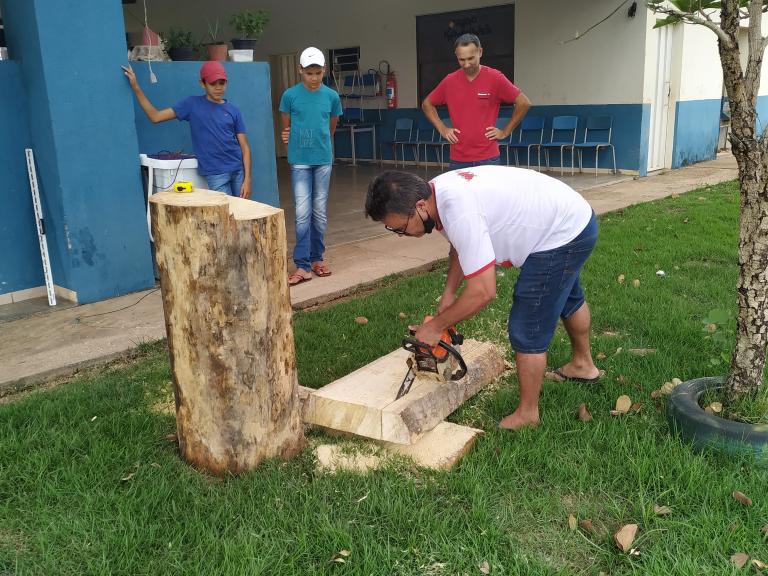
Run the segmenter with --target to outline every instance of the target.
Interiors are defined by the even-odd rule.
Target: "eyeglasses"
[[[398,228],[393,228],[389,226],[385,225],[385,229],[399,236],[403,236],[406,235],[408,226],[411,218],[415,210],[414,208],[409,214],[405,226]]]

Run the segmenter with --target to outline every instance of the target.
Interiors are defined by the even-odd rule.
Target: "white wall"
[[[680,101],[692,100],[720,99],[722,95],[722,71],[715,33],[705,27],[697,25],[676,25],[681,28],[680,33],[682,39],[681,70],[679,96]]]
[[[272,20],[260,42],[256,59],[265,60],[271,55],[297,52],[311,44],[323,49],[361,46],[361,68],[377,67],[380,60],[386,59],[397,74],[399,90],[399,107],[417,107],[416,34],[416,16],[500,4],[504,0],[392,0],[377,4],[357,0],[336,0],[329,2],[263,0],[256,5],[247,0],[228,0],[224,6],[205,0],[147,0],[150,25],[158,33],[172,26],[190,29],[199,37],[207,32],[206,17],[214,21],[217,14],[227,40],[235,35],[228,25],[230,14],[246,8],[263,8],[272,11]],[[608,15],[616,6],[616,0],[519,0],[516,4],[515,57],[515,81],[535,104],[632,103],[641,100],[645,10],[638,8],[636,18],[628,19],[626,6],[583,38],[567,44],[562,43]],[[126,27],[129,32],[140,30],[143,17],[141,4],[126,6]]]
[[[639,1],[635,18],[627,17],[628,3],[623,6],[607,20],[576,41],[564,42],[584,33],[588,28],[610,14],[618,6],[615,0],[576,1],[572,0],[520,0],[517,5],[517,20],[515,66],[517,82],[535,104],[637,103],[641,101],[642,92],[646,12]]]
[[[361,68],[377,68],[379,60],[387,60],[397,75],[399,108],[417,107],[416,36],[416,15],[421,15],[496,5],[504,2],[484,0],[394,0],[376,4],[360,0],[336,0],[329,2],[302,0],[287,1],[263,0],[256,4],[247,0],[228,0],[225,5],[204,0],[168,1],[148,0],[150,27],[159,32],[172,26],[190,29],[197,35],[203,36],[207,30],[206,17],[214,21],[217,13],[221,24],[226,30],[222,38],[229,39],[236,36],[228,24],[230,15],[243,9],[263,8],[271,11],[271,21],[260,41],[256,56],[260,60],[267,60],[270,55],[300,52],[304,48],[311,45],[324,49],[361,46]],[[126,26],[129,31],[139,30],[141,26],[134,18],[126,17]],[[141,15],[139,4],[128,7],[128,11]]]

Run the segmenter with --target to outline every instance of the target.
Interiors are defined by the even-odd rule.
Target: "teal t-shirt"
[[[338,93],[324,85],[315,91],[308,90],[301,82],[288,89],[283,93],[279,108],[279,112],[290,114],[291,120],[291,127],[288,146],[288,163],[295,165],[324,165],[333,163],[333,156],[329,124],[331,117],[342,116],[342,107]]]

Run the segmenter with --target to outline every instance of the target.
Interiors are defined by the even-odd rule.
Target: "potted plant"
[[[723,83],[729,100],[731,113],[730,145],[738,165],[740,200],[739,247],[739,276],[734,296],[738,304],[738,311],[735,321],[735,350],[728,356],[729,370],[725,379],[707,378],[691,380],[675,387],[666,406],[670,426],[696,447],[710,446],[732,452],[750,451],[760,461],[768,465],[768,425],[729,420],[708,412],[699,403],[703,394],[719,394],[727,411],[732,406],[758,404],[758,394],[762,388],[768,338],[764,320],[768,315],[768,284],[765,279],[768,262],[768,231],[764,223],[768,218],[768,200],[764,191],[768,188],[768,137],[759,126],[757,104],[763,58],[768,41],[763,35],[761,26],[765,0],[709,0],[705,2],[691,2],[687,0],[646,0],[653,13],[665,14],[665,18],[657,21],[656,27],[681,23],[703,26],[716,34],[723,75]],[[741,65],[740,35],[745,27],[749,38],[745,66]]]
[[[270,19],[270,12],[266,10],[246,10],[232,16],[230,23],[241,36],[231,40],[234,49],[255,49],[256,43],[262,34]]]
[[[175,61],[186,61],[198,59],[197,48],[190,31],[172,28],[161,35],[165,50],[170,58]]]
[[[219,37],[219,21],[217,17],[214,25],[211,25],[211,21],[207,21],[208,33],[209,42],[205,44],[207,53],[207,60],[213,60],[222,61],[227,59],[228,43],[222,41]]]

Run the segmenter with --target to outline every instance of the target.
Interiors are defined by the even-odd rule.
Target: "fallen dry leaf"
[[[156,462],[152,462],[151,465],[153,467],[160,469],[161,467],[161,465],[160,464]]]
[[[705,330],[708,332],[715,332],[717,329],[717,325],[713,323],[712,323],[705,325]]]
[[[167,441],[171,443],[176,443],[178,439],[176,434],[168,434],[163,438]]]
[[[574,532],[577,528],[578,524],[577,520],[574,515],[572,515],[572,514],[568,516],[568,523],[569,529]]]
[[[590,422],[593,418],[591,414],[586,405],[583,403],[579,405],[577,413],[579,420],[583,422]]]
[[[657,398],[662,395],[662,391],[658,389],[654,390],[650,393],[651,398]]]
[[[478,568],[482,574],[486,574],[486,575],[490,574],[490,567],[488,562],[487,561],[483,561],[482,563],[478,565]]]
[[[622,395],[617,398],[615,406],[615,410],[621,414],[626,414],[629,410],[632,405],[632,402],[629,396],[625,395]]]
[[[624,526],[618,531],[613,536],[615,544],[624,552],[629,551],[634,540],[638,528],[638,524],[629,524]]]
[[[620,274],[617,278],[617,280],[619,284],[623,284],[625,281],[625,276],[624,274]]]
[[[762,526],[761,531],[764,535],[768,535],[768,524],[766,524]]]
[[[620,383],[624,383],[625,382],[625,378],[623,374],[620,374],[616,379],[616,381]]]
[[[618,332],[610,331],[605,331],[601,334],[605,335],[603,336],[614,337],[619,335]]]
[[[403,312],[399,312],[398,317],[401,319],[406,319],[407,317],[407,315]]]
[[[718,402],[712,402],[709,406],[712,410],[713,412],[717,414],[721,413],[723,408],[722,403]]]
[[[611,416],[620,416],[624,413],[618,411],[614,409],[611,409],[609,412]]]
[[[638,288],[640,285],[640,281],[639,279],[635,279],[632,281],[632,285],[634,288]]]
[[[672,513],[672,509],[669,507],[664,505],[660,505],[654,504],[653,509],[653,511],[656,515],[661,516],[668,515]]]
[[[121,478],[121,481],[126,482],[132,479],[132,478],[136,473],[135,471]]]
[[[750,506],[753,504],[753,501],[746,495],[739,491],[734,491],[731,496],[736,500],[745,505]]]
[[[596,534],[596,530],[591,520],[587,519],[579,520],[579,527],[585,532],[592,534]]]
[[[366,317],[362,316],[359,316],[355,318],[355,321],[357,324],[364,325],[368,323],[368,319]]]
[[[748,554],[741,552],[733,554],[730,558],[730,562],[738,568],[742,568],[746,564],[749,559]]]
[[[602,352],[598,352],[596,356],[597,359],[599,360],[603,360],[606,358],[606,354]]]
[[[758,569],[762,570],[766,568],[768,568],[768,564],[765,563],[757,559],[752,559],[751,563]]]
[[[642,404],[638,402],[636,402],[632,404],[630,408],[630,411],[637,413],[641,410],[642,406]]]
[[[644,356],[658,352],[657,349],[645,348],[632,348],[628,350],[631,354],[638,356]]]

